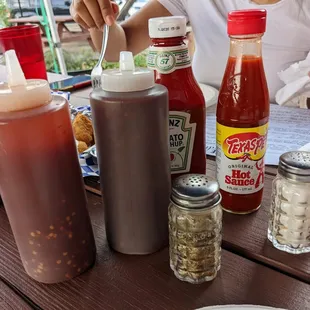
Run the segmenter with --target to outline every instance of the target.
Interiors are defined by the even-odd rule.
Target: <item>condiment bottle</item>
[[[278,168],[278,174],[273,182],[272,191],[272,202],[270,212],[270,216],[268,232],[268,238],[277,249],[293,254],[310,253],[310,152],[294,151],[281,155]]]
[[[186,33],[186,18],[182,16],[168,17],[154,18],[149,20],[149,34],[152,40],[152,45],[149,50],[148,63],[149,68],[155,70],[156,83],[161,84],[167,87],[169,94],[169,133],[171,172],[173,178],[186,173],[199,173],[204,174],[206,170],[205,129],[206,114],[205,101],[201,90],[193,75],[188,48],[184,41]]]
[[[172,188],[171,203],[169,209],[170,257],[170,266],[177,278],[195,284],[213,280],[216,276],[221,264],[222,219],[221,196],[219,192],[219,187],[217,182],[200,174],[190,174],[181,176],[174,180]]]
[[[96,249],[88,211],[85,192],[69,115],[68,102],[62,96],[51,96],[47,80],[25,80],[14,51],[10,50],[5,53],[8,75],[8,84],[4,83],[0,87],[0,191],[24,267],[29,276],[40,282],[47,283],[57,283],[75,277],[92,266],[95,260]]]
[[[164,86],[154,84],[154,73],[147,69],[135,69],[132,52],[120,52],[120,70],[105,70],[102,75],[102,89],[93,91],[90,99],[97,151],[99,162],[100,178],[104,201],[106,230],[108,242],[113,249],[124,254],[147,254],[157,251],[168,244],[168,211],[170,191],[170,173],[168,143],[168,97],[167,90]]]
[[[228,33],[230,37],[230,52],[225,73],[220,90],[217,108],[217,153],[216,157],[217,165],[217,179],[220,186],[222,197],[222,205],[225,210],[233,213],[242,214],[250,213],[258,209],[261,205],[264,182],[264,158],[265,154],[269,115],[269,97],[262,57],[262,37],[266,27],[266,10],[243,10],[241,11],[233,11],[228,14]]]

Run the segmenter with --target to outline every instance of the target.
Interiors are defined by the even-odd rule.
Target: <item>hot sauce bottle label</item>
[[[218,123],[217,124],[217,152],[216,156],[217,168],[217,179],[221,189],[227,192],[235,194],[251,194],[257,192],[263,188],[264,182],[264,160],[267,144],[266,145],[267,139],[268,123],[262,126],[253,128],[237,128],[224,126]]]
[[[185,173],[190,171],[191,163],[196,130],[196,123],[190,123],[190,114],[185,112],[173,111],[169,111],[169,137],[170,149],[171,171],[172,174]]]
[[[183,46],[176,46],[172,47],[150,47],[148,55],[147,64],[149,69],[157,70],[160,74],[168,74],[173,72],[178,69],[186,68],[191,66],[191,60],[189,54],[188,48]]]

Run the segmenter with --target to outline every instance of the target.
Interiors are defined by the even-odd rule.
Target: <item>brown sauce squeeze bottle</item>
[[[104,70],[102,77],[102,89],[96,90],[91,94],[91,104],[100,174],[101,185],[103,193],[107,238],[111,247],[119,252],[127,254],[147,254],[157,251],[168,244],[168,210],[170,190],[170,163],[168,147],[168,95],[167,90],[164,86],[155,84],[153,70],[135,68],[132,53],[128,52],[121,52],[120,59],[120,70]]]

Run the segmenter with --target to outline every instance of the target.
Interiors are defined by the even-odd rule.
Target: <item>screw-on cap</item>
[[[298,181],[296,182],[310,183],[310,152],[300,151],[295,151],[291,152],[288,152],[281,155],[280,158],[278,170],[279,174],[291,180]]]
[[[174,180],[172,187],[172,191],[171,200],[178,206],[185,209],[199,209],[212,208],[216,206],[220,203],[221,199],[221,195],[219,191],[219,186],[216,181],[201,174],[188,174],[179,177]]]
[[[242,35],[255,34],[264,33],[266,30],[266,17],[267,13],[265,9],[251,9],[247,10],[238,10],[229,12],[228,16],[227,25],[227,31],[229,35]]]
[[[120,69],[104,70],[101,76],[102,89],[106,91],[115,92],[131,92],[140,91],[152,88],[155,84],[154,77],[154,72],[148,69],[135,68],[133,56],[132,52],[120,52],[120,60],[119,65]]]
[[[149,34],[150,38],[162,38],[181,37],[185,36],[187,31],[186,28],[186,18],[183,16],[173,16],[171,17],[165,17],[155,18],[149,19]]]

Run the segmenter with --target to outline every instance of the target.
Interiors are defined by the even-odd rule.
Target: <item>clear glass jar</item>
[[[217,168],[217,179],[220,186],[222,197],[222,206],[225,211],[236,214],[248,214],[256,211],[260,208],[263,196],[264,178],[264,158],[267,147],[267,138],[270,104],[268,89],[263,63],[262,50],[262,38],[266,29],[266,10],[257,9],[253,10],[241,10],[233,11],[228,14],[227,28],[230,39],[230,48],[228,60],[219,93],[216,116],[217,122],[216,126],[217,148],[216,158]]]
[[[217,182],[209,179],[205,175],[193,174],[188,174],[175,179],[172,190],[171,203],[169,207],[169,226],[170,258],[170,266],[177,278],[181,280],[196,284],[213,280],[216,276],[220,268],[221,261],[222,221],[222,209],[220,204],[221,198]]]
[[[279,163],[278,174],[273,182],[272,191],[272,200],[270,212],[270,217],[268,231],[268,238],[277,249],[293,254],[310,253],[310,152],[290,152],[282,155]]]

